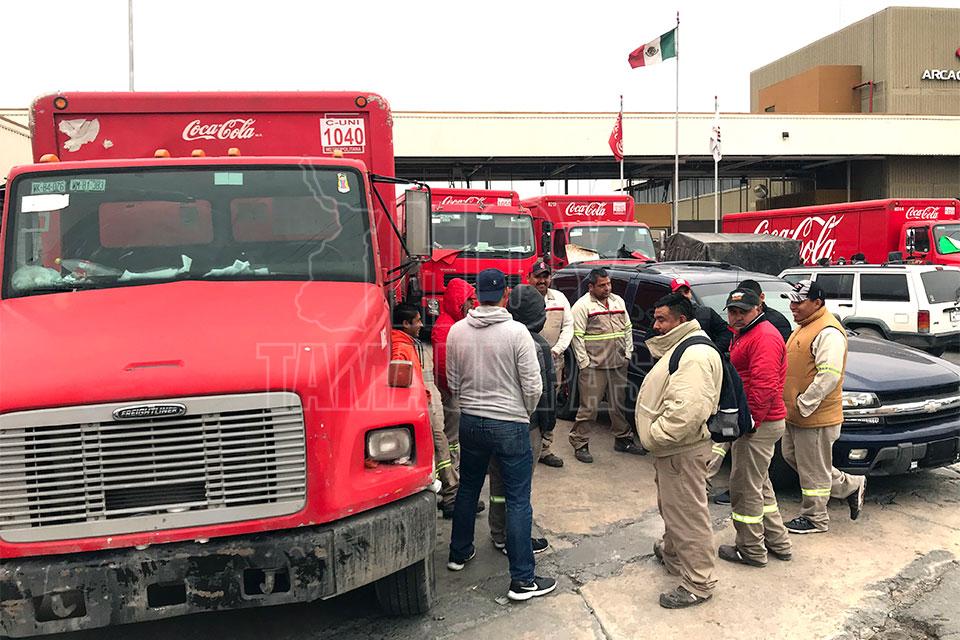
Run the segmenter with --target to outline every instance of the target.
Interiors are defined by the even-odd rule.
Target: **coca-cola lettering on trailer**
[[[570,202],[565,209],[565,215],[570,216],[593,217],[602,217],[606,215],[607,211],[606,207],[608,203],[602,202]]]
[[[829,217],[813,216],[806,217],[793,228],[789,228],[790,220],[782,221],[789,225],[778,229],[773,226],[775,222],[769,219],[761,220],[752,233],[767,234],[801,241],[800,258],[807,264],[814,264],[822,258],[834,259],[835,247],[837,243],[836,231],[844,217],[843,215],[830,215]]]
[[[497,198],[487,198],[483,196],[455,196],[447,195],[442,198],[439,203],[441,205],[468,205],[491,204],[497,204]]]
[[[905,211],[905,218],[908,220],[935,220],[939,218],[942,210],[941,207],[929,206],[920,208],[911,206]]]
[[[199,118],[191,121],[183,128],[182,137],[184,141],[203,140],[248,140],[258,135],[255,126],[256,120],[252,118],[233,118],[221,121],[205,121]]]

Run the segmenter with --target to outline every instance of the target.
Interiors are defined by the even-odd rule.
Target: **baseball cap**
[[[482,271],[478,274],[476,290],[477,292],[477,298],[479,302],[497,302],[501,299],[506,288],[505,275],[498,269],[490,268]]]
[[[543,260],[539,260],[533,264],[530,273],[534,275],[538,275],[542,273],[551,273],[552,271],[549,265]]]
[[[725,308],[735,307],[744,310],[749,310],[760,305],[760,300],[758,295],[753,291],[749,289],[736,289],[730,293],[725,304]]]
[[[762,294],[762,289],[760,284],[756,280],[748,279],[740,282],[737,289],[746,290],[750,290],[754,292],[758,295]]]
[[[801,280],[794,284],[792,292],[780,294],[782,298],[786,298],[793,302],[799,303],[805,300],[825,300],[824,293],[818,284],[810,280]]]
[[[691,288],[690,283],[686,279],[680,278],[676,278],[672,280],[671,287],[671,292],[676,292],[679,288],[684,287]]]

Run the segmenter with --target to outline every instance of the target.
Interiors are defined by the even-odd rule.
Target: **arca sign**
[[[960,81],[960,69],[924,69],[921,80],[954,81]],[[960,47],[955,52],[956,57],[960,60]]]

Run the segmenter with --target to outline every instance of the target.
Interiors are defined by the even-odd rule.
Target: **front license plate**
[[[949,316],[952,323],[956,323],[960,322],[960,309],[952,309]]]

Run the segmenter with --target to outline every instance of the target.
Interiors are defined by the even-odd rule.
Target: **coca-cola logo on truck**
[[[906,210],[905,216],[907,220],[934,220],[938,219],[940,212],[940,207],[930,206],[922,208],[911,207]]]
[[[256,134],[254,118],[234,118],[223,122],[215,123],[205,123],[198,119],[189,122],[183,129],[182,137],[185,141],[200,140],[245,140],[253,138]]]
[[[565,214],[569,216],[584,216],[601,217],[606,214],[606,203],[602,202],[591,202],[587,203],[569,203],[565,210]]]
[[[801,241],[800,256],[805,264],[813,264],[822,258],[833,258],[836,244],[835,230],[845,216],[833,215],[826,219],[819,216],[809,216],[802,220],[795,228],[771,229],[771,220],[767,219],[760,221],[753,233],[774,235]]]
[[[470,205],[485,204],[486,202],[484,196],[472,196],[456,197],[447,195],[440,202],[441,205]]]

